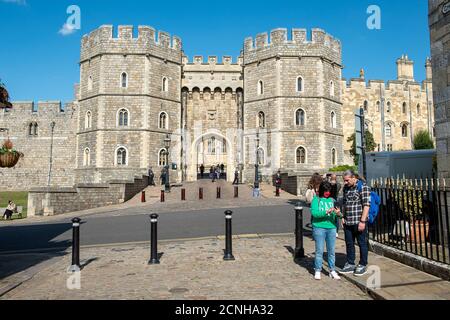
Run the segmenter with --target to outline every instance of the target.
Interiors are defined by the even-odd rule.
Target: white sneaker
[[[337,273],[336,271],[332,271],[330,274],[330,278],[334,279],[335,280],[340,280],[341,278]]]
[[[336,238],[338,238],[339,234],[337,232],[336,234]]]
[[[321,280],[321,272],[317,271],[315,273],[314,279],[315,277],[315,280]]]

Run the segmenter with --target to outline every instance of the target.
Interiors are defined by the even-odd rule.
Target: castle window
[[[128,86],[128,77],[127,73],[123,72],[121,75],[121,87],[123,88],[127,88]]]
[[[162,149],[159,151],[158,158],[158,162],[160,167],[164,167],[167,166],[168,162],[168,156],[167,151],[166,149]]]
[[[258,165],[264,165],[265,163],[265,153],[263,149],[261,148],[260,147],[257,151],[258,159]]]
[[[303,92],[304,90],[304,81],[302,77],[298,77],[297,80],[296,84],[296,88],[297,92]]]
[[[227,152],[227,146],[226,139],[223,139],[222,144],[222,151],[225,155]]]
[[[299,164],[306,164],[306,149],[303,147],[298,147],[296,151],[296,163]]]
[[[393,145],[391,144],[387,144],[387,151],[392,152],[393,150]]]
[[[385,126],[385,133],[386,137],[392,137],[392,124],[390,123],[386,123]]]
[[[116,151],[116,165],[119,166],[127,166],[128,164],[128,153],[126,148],[124,147],[119,147]]]
[[[265,128],[265,116],[264,112],[260,111],[258,115],[258,127],[261,128]]]
[[[366,112],[367,114],[368,110],[368,101],[366,101],[368,100],[364,101],[363,108],[365,113]]]
[[[88,79],[88,91],[91,91],[93,88],[93,80],[92,76],[89,76]]]
[[[366,121],[365,122],[364,127],[365,131],[370,131],[370,123]]]
[[[162,129],[167,130],[168,128],[168,117],[167,113],[163,112],[161,112],[159,116],[159,128]]]
[[[258,95],[263,95],[264,93],[264,85],[262,80],[259,80],[258,82],[258,86],[257,91],[258,89]]]
[[[28,135],[31,136],[37,136],[38,134],[38,124],[35,122],[33,122],[28,125]]]
[[[335,88],[334,83],[332,80],[330,83],[330,96],[333,97],[334,97]]]
[[[401,128],[402,132],[402,137],[408,137],[408,124],[404,123],[406,124],[402,124]]]
[[[417,106],[417,115],[421,115],[421,107],[419,103]]]
[[[336,128],[337,127],[336,120],[336,115],[334,111],[332,111],[331,114],[330,119],[331,123],[330,124],[332,128]]]
[[[85,129],[91,128],[92,126],[92,113],[89,111],[87,111],[85,117]]]
[[[381,104],[380,101],[377,101],[376,106],[377,104],[377,112],[380,112],[381,110],[381,106],[380,108]]]
[[[217,154],[216,153],[216,141],[215,137],[210,137],[212,138],[208,139],[208,154],[213,155]]]
[[[389,114],[391,111],[391,102],[387,102],[387,110],[386,110]]]
[[[333,166],[337,165],[337,153],[335,148],[334,147],[331,151],[331,161]]]
[[[129,114],[128,110],[124,109],[120,109],[118,112],[117,119],[118,117],[118,126],[121,127],[129,126]]]
[[[85,148],[83,155],[83,166],[90,166],[90,150],[89,148]]]
[[[296,121],[296,126],[304,126],[306,122],[306,118],[305,111],[302,109],[298,109],[297,111],[296,109],[296,113],[295,117]]]
[[[402,106],[402,113],[405,114],[407,113],[407,105],[405,101]]]
[[[167,77],[163,77],[162,82],[162,91],[164,92],[168,92],[168,79]]]

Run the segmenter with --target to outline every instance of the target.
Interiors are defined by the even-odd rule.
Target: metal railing
[[[450,264],[450,250],[449,245],[450,241],[448,192],[444,181],[437,179],[390,179],[374,179],[371,184],[372,190],[380,196],[380,210],[375,223],[369,227],[371,240],[388,246],[442,263]]]

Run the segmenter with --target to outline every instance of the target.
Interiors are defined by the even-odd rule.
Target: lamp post
[[[165,192],[170,193],[170,177],[169,173],[170,169],[169,162],[169,150],[171,143],[171,139],[169,135],[170,134],[167,134],[165,139],[164,140],[166,151],[165,156],[166,154],[166,163],[167,161],[166,167],[166,171],[165,188]]]
[[[53,160],[52,161],[53,147],[53,138],[54,134],[55,122],[51,122],[50,126],[51,130],[51,137],[50,154],[49,166],[48,181],[48,185],[46,186],[50,187],[51,179],[52,164]]]
[[[259,189],[259,144],[260,140],[259,135],[259,130],[256,134],[255,143],[256,141],[256,154],[255,173],[255,180],[254,187],[255,189]]]

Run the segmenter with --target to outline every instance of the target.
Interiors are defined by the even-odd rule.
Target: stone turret
[[[402,55],[402,57],[397,60],[397,79],[401,81],[414,81],[414,63],[413,61],[409,59],[407,55]]]

